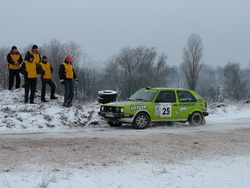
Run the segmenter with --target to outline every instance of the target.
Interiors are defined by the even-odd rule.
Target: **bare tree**
[[[80,46],[74,43],[75,42],[63,43],[56,39],[53,39],[49,42],[44,44],[39,50],[41,54],[47,56],[49,59],[49,61],[54,70],[53,75],[53,81],[54,79],[56,86],[57,84],[57,92],[60,94],[62,94],[64,89],[63,88],[62,84],[60,84],[58,73],[60,64],[63,62],[66,56],[71,56],[73,60],[74,66],[76,68],[78,67],[77,63],[78,64],[81,58],[81,51]]]
[[[250,63],[249,63],[247,68],[244,69],[244,76],[246,83],[247,92],[246,96],[249,100],[250,96]]]
[[[199,77],[198,85],[196,91],[200,94],[209,102],[217,102],[222,100],[223,99],[221,91],[221,88],[218,82],[220,79],[217,74],[217,73],[213,67],[209,66],[204,64],[201,71],[201,75]]]
[[[244,71],[240,69],[240,63],[230,62],[224,67],[224,75],[225,79],[224,88],[224,92],[226,96],[227,99],[234,100],[239,101],[237,100],[244,99],[246,96],[247,92],[246,88],[246,84],[243,72]]]
[[[98,95],[99,88],[100,84],[99,84],[100,82],[99,77],[100,79],[100,75],[99,71],[94,68],[79,68],[78,70],[78,74],[82,76],[79,77],[79,83],[77,86],[77,91],[79,91],[78,98],[79,99],[81,99],[85,101],[89,101],[95,99],[97,99]]]
[[[9,52],[11,50],[5,47],[1,47],[3,48],[0,48],[0,88],[7,88],[8,84],[8,76],[9,72],[8,70],[7,55]]]
[[[165,54],[161,54],[157,59],[157,53],[155,48],[149,48],[142,46],[135,48],[123,48],[120,53],[116,55],[111,58],[106,62],[105,75],[108,81],[106,82],[111,83],[109,87],[114,87],[121,92],[121,98],[127,98],[137,90],[143,87],[151,86],[151,87],[155,86],[159,86],[165,84],[164,79],[168,76],[169,71],[168,67],[166,63],[167,56]]]
[[[189,89],[195,90],[197,86],[198,77],[200,72],[203,65],[201,62],[203,53],[202,51],[203,49],[201,38],[196,34],[191,34],[188,39],[187,44],[188,45],[184,48],[183,55],[183,59],[182,68],[184,72]]]

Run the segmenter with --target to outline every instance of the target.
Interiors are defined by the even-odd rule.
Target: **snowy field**
[[[210,114],[206,119],[207,125],[191,127],[186,124],[176,124],[172,126],[156,126],[143,130],[136,130],[131,127],[111,128],[97,114],[99,107],[98,103],[85,104],[79,102],[70,108],[62,107],[62,97],[47,103],[40,103],[40,98],[36,97],[35,104],[23,104],[23,89],[11,91],[5,90],[0,91],[0,188],[78,188],[96,188],[100,187],[123,188],[139,188],[163,188],[168,187],[185,188],[209,188],[213,187],[226,188],[232,187],[243,188],[250,188],[250,105],[230,104],[222,108],[209,109]],[[75,143],[69,151],[66,147],[60,164],[58,161],[61,155],[52,160],[44,153],[58,150],[56,141],[63,143]],[[56,145],[48,149],[46,143],[51,140]],[[34,142],[33,149],[27,147],[30,141]],[[40,155],[33,157],[35,152],[40,153]],[[188,144],[181,142],[191,140]],[[64,150],[64,144],[59,150]],[[78,152],[74,156],[72,151]],[[144,145],[140,141],[146,141]],[[85,158],[79,158],[80,154]],[[73,161],[74,157],[79,159]],[[132,157],[129,153],[133,153]]]

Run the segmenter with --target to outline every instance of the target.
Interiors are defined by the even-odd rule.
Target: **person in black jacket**
[[[11,90],[14,84],[14,80],[16,77],[16,88],[20,88],[20,65],[22,64],[23,60],[22,56],[17,49],[17,47],[15,46],[13,46],[9,54],[8,52],[7,59],[9,71],[9,88],[7,89]]]
[[[30,99],[30,104],[34,104],[34,99],[37,82],[37,66],[35,62],[32,60],[34,60],[34,56],[31,54],[30,53],[27,57],[28,60],[25,60],[22,65],[20,69],[21,74],[23,74],[25,79],[25,98],[24,103],[28,103],[28,99]],[[29,98],[29,91],[31,92]]]
[[[41,74],[42,87],[41,92],[41,102],[49,102],[45,99],[46,89],[46,85],[48,84],[51,88],[51,92],[50,99],[55,99],[59,98],[55,96],[55,92],[56,86],[52,80],[52,75],[53,69],[51,65],[48,61],[48,58],[45,56],[42,57],[42,62],[40,62],[37,66],[38,73]]]
[[[41,62],[41,56],[39,51],[38,50],[38,46],[34,44],[32,47],[32,49],[26,52],[25,59],[27,61],[30,55],[33,55],[34,58],[33,61],[34,62],[37,64]],[[37,92],[36,88],[35,91]],[[22,86],[25,87],[25,86],[26,85]]]
[[[73,82],[74,78],[77,82],[78,80],[78,79],[73,68],[71,56],[67,56],[62,64],[60,65],[59,70],[59,75],[60,81],[64,86],[65,90],[64,97],[64,101],[63,106],[68,107],[72,106],[72,101],[74,97],[74,84]]]

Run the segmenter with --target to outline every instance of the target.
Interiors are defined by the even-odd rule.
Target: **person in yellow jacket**
[[[76,75],[72,64],[72,60],[70,56],[67,56],[64,61],[60,66],[59,69],[59,75],[60,81],[64,86],[65,90],[64,97],[64,101],[63,106],[68,107],[72,106],[72,101],[74,97],[74,84],[73,82],[74,78],[77,82],[78,80],[78,79]]]
[[[11,90],[14,84],[14,80],[16,77],[16,88],[20,88],[20,65],[22,64],[23,60],[22,56],[17,49],[17,47],[15,46],[13,46],[9,54],[8,52],[7,59],[9,71],[9,88],[7,89]]]
[[[37,64],[41,62],[41,56],[38,50],[38,46],[37,45],[33,45],[31,50],[27,51],[25,58],[25,60],[28,60],[28,57],[31,53],[34,57],[34,60],[33,61]]]
[[[33,62],[35,62],[37,64],[41,62],[41,56],[38,50],[38,46],[37,45],[33,45],[31,50],[27,51],[25,58],[25,60],[28,60],[28,58],[30,54],[33,55],[34,59]],[[35,91],[38,91],[36,89],[35,87]],[[25,85],[24,86],[25,88]]]
[[[41,74],[42,87],[41,92],[41,102],[49,102],[45,99],[46,89],[46,84],[48,84],[51,88],[51,92],[50,99],[57,99],[57,97],[55,95],[55,91],[56,87],[53,81],[52,82],[52,77],[53,67],[52,69],[50,62],[49,64],[48,59],[45,55],[44,57],[43,55],[42,60],[37,66],[38,73]]]
[[[30,104],[34,104],[34,98],[37,82],[37,64],[32,60],[34,60],[34,56],[31,54],[30,53],[27,57],[28,60],[25,60],[22,64],[20,70],[21,74],[25,75],[24,76],[25,82],[25,95],[24,102],[27,103],[28,103],[28,99],[30,99]],[[29,95],[29,90],[30,92],[30,98]]]

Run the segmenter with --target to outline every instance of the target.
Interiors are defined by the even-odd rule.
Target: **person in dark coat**
[[[17,47],[16,46],[12,46],[10,53],[8,53],[7,58],[8,65],[9,71],[9,85],[8,89],[10,90],[13,88],[15,77],[16,79],[16,83],[15,87],[18,88],[20,88],[20,65],[22,64],[23,60],[22,56],[17,49]]]
[[[28,99],[30,99],[30,104],[34,104],[34,98],[36,89],[37,81],[37,66],[35,62],[32,60],[34,60],[34,56],[31,54],[30,53],[27,57],[28,60],[25,60],[22,64],[20,70],[21,74],[25,75],[24,76],[25,82],[25,95],[24,102],[27,103],[28,103]],[[29,94],[29,90],[30,92],[30,97]]]
[[[41,62],[41,56],[39,51],[38,50],[38,46],[34,44],[32,47],[32,49],[26,52],[25,59],[26,60],[28,60],[29,56],[29,55],[33,55],[34,58],[33,61],[34,62],[37,64]],[[25,85],[22,86],[25,87]],[[35,91],[37,91],[36,88]]]
[[[60,65],[59,70],[59,75],[60,81],[64,86],[65,90],[64,95],[64,101],[63,106],[68,107],[72,106],[72,101],[74,97],[74,85],[73,80],[79,81],[76,75],[72,64],[72,60],[70,56],[67,56],[62,64]]]
[[[38,50],[38,46],[37,45],[33,45],[31,50],[27,51],[25,56],[25,60],[28,60],[28,58],[30,54],[34,56],[34,60],[33,61],[37,64],[41,62],[41,56]]]
[[[44,57],[43,55],[42,60],[37,66],[38,73],[41,74],[42,89],[41,90],[41,102],[49,102],[45,99],[46,89],[46,85],[48,84],[51,88],[51,92],[50,99],[57,99],[57,97],[55,95],[55,91],[56,87],[53,81],[52,82],[52,77],[53,67],[52,69],[50,62],[49,64],[48,59],[45,55]]]

